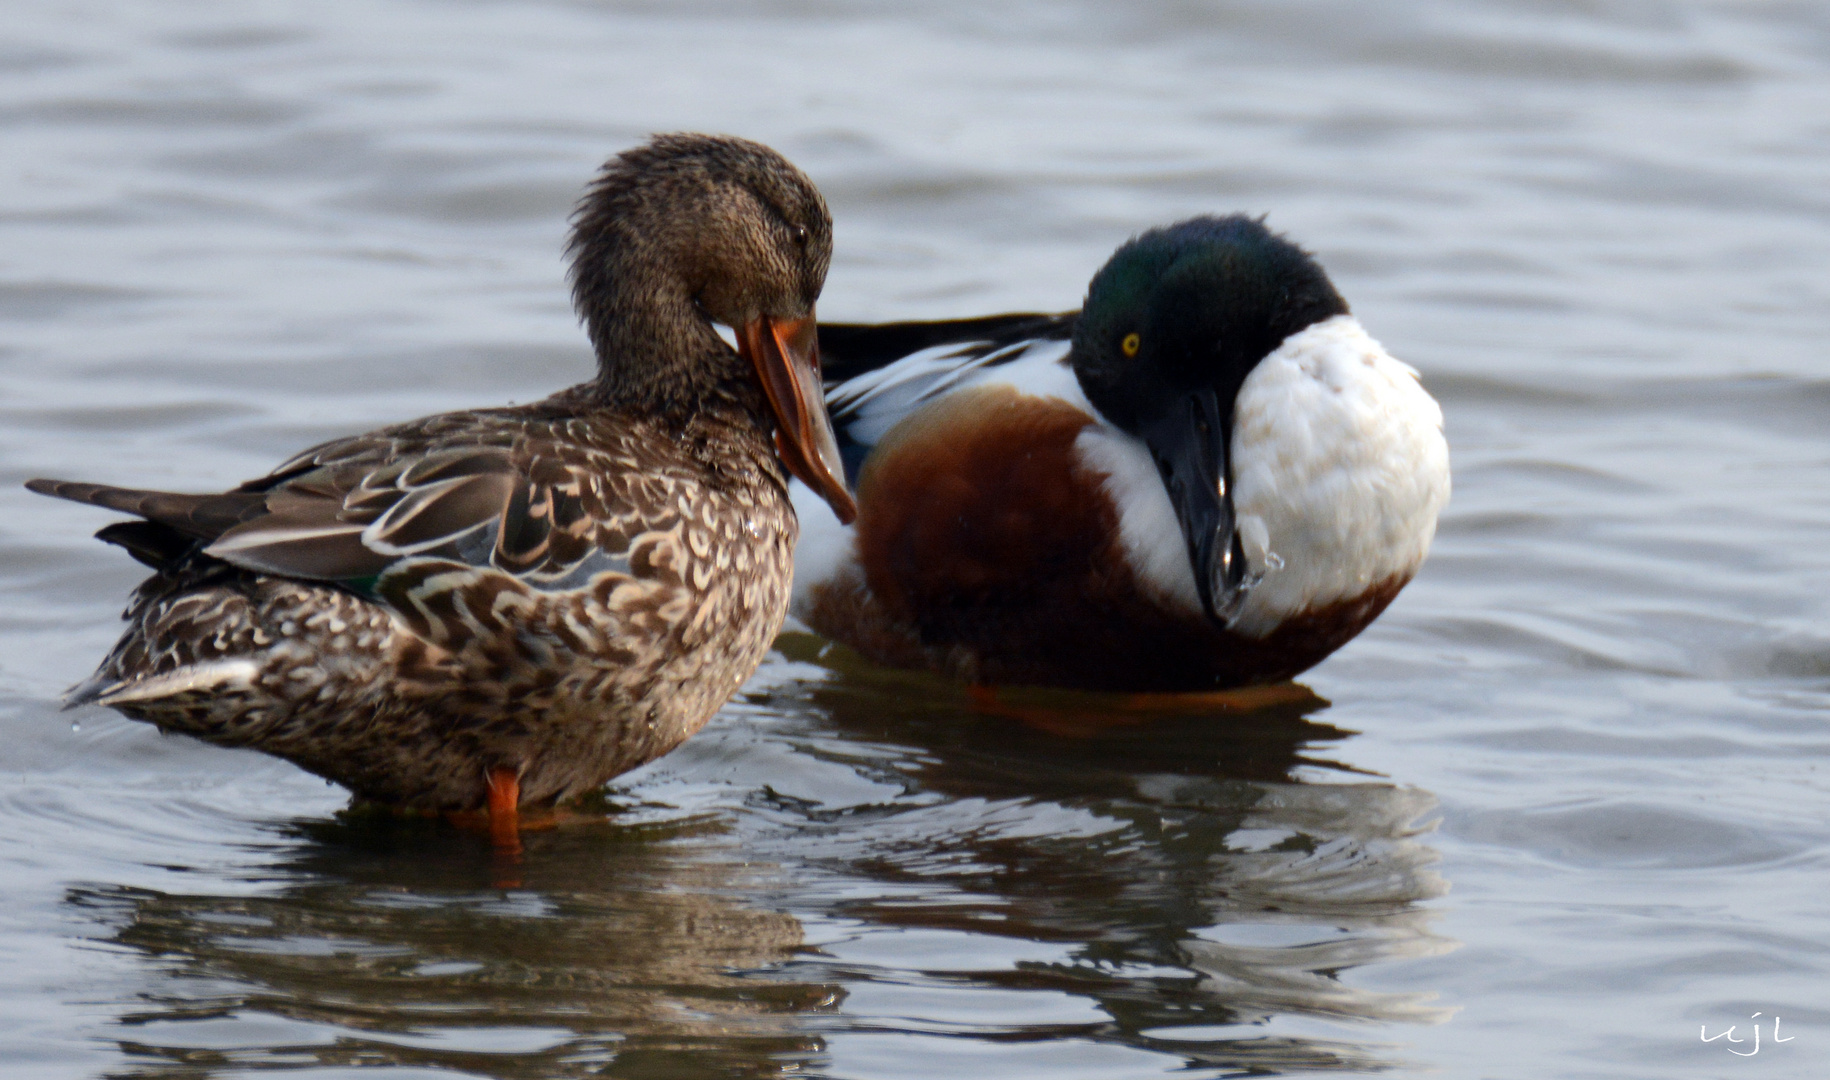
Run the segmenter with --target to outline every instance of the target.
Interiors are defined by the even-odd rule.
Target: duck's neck
[[[584,299],[581,306],[598,359],[598,375],[591,385],[594,398],[604,405],[683,419],[707,411],[742,411],[763,419],[768,416],[766,401],[744,362],[717,332],[713,324],[682,285],[643,275],[650,288],[643,295],[612,289]]]

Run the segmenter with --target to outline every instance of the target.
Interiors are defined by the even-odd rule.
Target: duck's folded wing
[[[988,352],[1030,339],[1061,340],[1071,338],[1078,312],[1054,314],[1016,313],[957,320],[917,321],[871,324],[822,322],[818,329],[823,374],[829,384],[840,383],[890,365],[912,354],[940,347],[967,348]]]
[[[297,472],[262,490],[259,511],[213,538],[204,553],[244,568],[283,576],[342,582],[359,582],[376,578],[397,561],[416,555],[434,553],[471,562],[488,552],[481,534],[499,527],[524,479],[506,449],[498,447],[463,447],[398,460],[333,462]]]
[[[498,439],[484,444],[367,436],[326,444],[294,459],[269,476],[219,495],[180,495],[50,481],[34,482],[35,490],[139,515],[201,545],[205,555],[257,572],[332,583],[372,595],[378,578],[408,559],[428,557],[501,571],[539,589],[573,588],[603,569],[626,569],[629,540],[655,525],[634,511],[623,487],[630,472],[584,452],[536,438]]]
[[[1071,340],[1077,312],[1061,314],[1011,314],[963,320],[874,324],[826,323],[819,327],[821,358],[828,406],[850,481],[855,483],[863,459],[890,428],[923,404],[953,390],[983,371],[1023,357],[1037,344]]]

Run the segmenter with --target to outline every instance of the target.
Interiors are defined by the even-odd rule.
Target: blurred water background
[[[0,1047],[7,1077],[453,1076],[1087,1078],[1315,1073],[1520,1077],[1824,1076],[1830,1057],[1830,442],[1830,8],[1753,0],[1217,0],[888,4],[426,0],[131,3],[11,0],[0,33]],[[790,635],[741,696],[684,750],[611,785],[608,823],[535,835],[512,867],[469,833],[341,816],[342,793],[277,761],[166,737],[97,709],[60,714],[56,698],[106,651],[139,566],[88,537],[107,517],[21,491],[34,474],[201,491],[239,483],[309,442],[439,410],[533,399],[586,376],[590,356],[566,300],[561,251],[570,204],[607,154],[672,128],[736,132],[779,147],[824,188],[838,223],[826,319],[894,319],[1072,308],[1110,250],[1138,230],[1199,212],[1255,212],[1317,252],[1369,330],[1422,372],[1447,413],[1456,487],[1430,563],[1377,625],[1301,681],[1313,694],[1255,714],[1054,733],[973,711],[945,683],[873,672]]]

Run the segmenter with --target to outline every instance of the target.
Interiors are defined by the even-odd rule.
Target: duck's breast
[[[1287,620],[1409,582],[1425,558],[1451,488],[1442,410],[1424,389],[1415,370],[1390,356],[1351,316],[1338,316],[1293,335],[1248,376],[1236,404],[1233,443],[1235,501],[1250,563],[1265,570],[1233,626],[1239,633],[1263,637]]]

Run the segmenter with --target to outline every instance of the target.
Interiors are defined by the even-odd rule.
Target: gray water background
[[[12,0],[0,25],[0,1052],[6,1077],[435,1076],[1150,1077],[1305,1072],[1494,1078],[1829,1076],[1830,380],[1830,9],[1812,3],[1555,0],[1094,3],[83,3]],[[563,286],[564,217],[607,154],[667,129],[732,131],[776,145],[823,187],[838,223],[824,317],[879,320],[1072,307],[1109,251],[1138,230],[1199,212],[1257,212],[1317,253],[1370,331],[1420,370],[1446,411],[1456,490],[1424,572],[1370,631],[1301,681],[1326,701],[1076,738],[973,713],[945,683],[874,674],[794,637],[698,739],[610,788],[611,822],[538,835],[513,867],[468,833],[341,817],[342,793],[277,761],[166,737],[98,710],[59,713],[56,697],[108,648],[139,566],[87,537],[106,517],[22,492],[34,474],[201,491],[236,484],[312,441],[438,410],[533,399],[584,377],[591,363]]]

